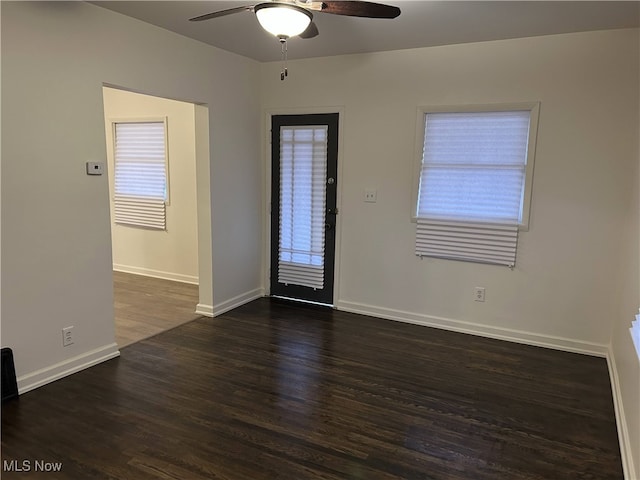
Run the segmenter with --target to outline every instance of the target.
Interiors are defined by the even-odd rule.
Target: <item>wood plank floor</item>
[[[164,331],[200,317],[195,312],[198,301],[198,286],[190,284],[145,276],[113,271],[116,342],[120,348],[150,337]]]
[[[623,478],[606,360],[327,310],[260,299],[214,319],[201,318],[123,349],[122,356],[26,394],[2,407],[2,457],[5,468],[11,460],[30,461],[32,470],[25,473],[4,472],[2,479],[111,479],[342,480],[346,479],[549,480],[585,479],[603,480]],[[61,472],[44,474],[33,471],[36,460],[62,463]]]

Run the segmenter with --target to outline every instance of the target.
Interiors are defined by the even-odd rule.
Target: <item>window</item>
[[[420,109],[419,130],[419,172],[417,176],[416,207],[415,216],[417,220],[416,255],[515,266],[518,229],[527,227],[538,109],[538,103],[519,106],[461,109]]]
[[[631,325],[630,331],[635,348],[639,359],[640,359],[640,314],[638,314],[632,322],[632,327]]]
[[[114,215],[116,223],[162,230],[166,230],[166,203],[168,199],[168,167],[166,149],[166,120],[145,122],[114,122]]]

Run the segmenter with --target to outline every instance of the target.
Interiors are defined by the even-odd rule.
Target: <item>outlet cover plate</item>
[[[366,189],[364,192],[364,201],[367,203],[376,203],[377,199],[377,191],[374,189]]]
[[[73,326],[69,326],[62,329],[63,341],[63,347],[66,347],[74,344],[73,337]]]

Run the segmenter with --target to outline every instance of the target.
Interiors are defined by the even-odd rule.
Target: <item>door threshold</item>
[[[310,305],[330,308],[334,308],[334,304],[330,304],[313,301],[295,298],[277,295],[270,295],[270,298],[278,300],[282,300],[292,302],[305,304]]]

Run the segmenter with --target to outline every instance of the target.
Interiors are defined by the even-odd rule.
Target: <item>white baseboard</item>
[[[157,278],[168,280],[197,285],[199,284],[199,279],[197,276],[187,275],[150,269],[117,264],[113,264],[113,270],[115,271]]]
[[[247,303],[251,301],[264,296],[264,288],[259,288],[234,297],[213,306],[212,313],[213,317],[220,315],[224,313]]]
[[[20,376],[17,380],[19,394],[22,394],[62,378],[116,357],[120,355],[117,344],[113,343],[103,347],[90,351],[51,366]]]
[[[570,352],[579,353],[602,357],[607,357],[608,346],[604,345],[559,337],[542,335],[523,331],[485,325],[464,321],[391,309],[352,302],[339,301],[336,306],[338,310],[419,325],[427,326],[446,330],[530,345],[543,347]]]
[[[614,407],[621,454],[622,463],[625,480],[636,480],[639,478],[635,471],[629,436],[628,426],[625,415],[615,358],[613,351],[609,345],[607,356],[607,361],[611,383]]]
[[[213,306],[199,303],[196,307],[195,313],[205,316],[209,317],[213,317]]]

